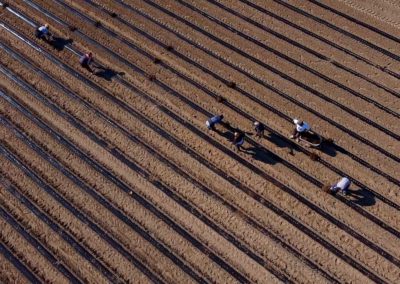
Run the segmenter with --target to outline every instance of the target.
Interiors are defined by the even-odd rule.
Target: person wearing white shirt
[[[329,187],[330,186],[324,186],[323,189],[325,192],[329,192],[333,194],[334,195],[339,192],[340,192],[344,195],[347,195],[348,191],[349,186],[350,188],[351,181],[346,177],[342,177],[339,182]]]
[[[305,133],[311,129],[311,127],[305,122],[298,119],[294,119],[293,121],[295,125],[295,128],[292,135],[290,137],[291,139],[298,138],[302,135],[301,134]]]

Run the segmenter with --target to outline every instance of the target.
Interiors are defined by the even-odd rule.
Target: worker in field
[[[242,132],[237,131],[234,134],[233,143],[234,147],[235,145],[237,149],[239,151],[241,151],[241,148],[244,143],[245,134]]]
[[[224,117],[222,114],[221,115],[217,115],[212,117],[206,121],[206,125],[208,129],[212,130],[216,131],[215,126],[216,125],[222,122],[222,121]]]
[[[292,139],[298,138],[303,134],[307,132],[311,129],[309,125],[305,122],[298,119],[294,119],[293,121],[295,125],[295,128],[292,135],[289,137]]]
[[[86,69],[90,72],[92,73],[94,72],[90,66],[94,61],[94,60],[93,56],[91,52],[87,53],[86,53],[80,57],[80,60],[79,60],[82,67]]]
[[[330,193],[334,195],[339,192],[340,192],[344,195],[346,195],[348,194],[348,190],[350,186],[351,182],[347,177],[342,177],[339,182],[331,186],[327,185],[323,187],[323,190],[328,193]]]
[[[50,41],[52,36],[49,30],[49,24],[46,23],[45,25],[41,26],[40,27],[36,29],[36,33],[35,34],[37,38],[44,40],[48,42]]]
[[[260,137],[260,138],[264,137],[264,134],[265,126],[261,123],[257,121],[255,121],[254,124],[256,135],[256,137]]]

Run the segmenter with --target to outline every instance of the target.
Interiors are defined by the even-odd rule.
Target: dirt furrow
[[[19,283],[24,284],[29,283],[28,279],[26,279],[20,271],[2,254],[0,252],[0,280],[4,283]]]
[[[8,197],[4,200],[8,202],[8,206],[9,212],[13,212],[14,214],[18,214],[18,219],[23,220],[25,225],[30,230],[31,234],[35,236],[45,244],[48,249],[54,252],[59,258],[64,263],[77,274],[80,278],[89,282],[107,283],[106,279],[96,268],[73,249],[71,247],[59,234],[52,231],[50,227],[32,214],[30,212],[27,208],[16,201],[15,198],[10,197],[4,188],[2,191],[2,196],[6,196]],[[2,163],[1,174],[14,184],[18,185],[20,190],[25,194],[36,201],[39,206],[42,206],[50,200],[49,197],[42,193],[40,189],[35,186],[24,174],[3,156],[0,156],[0,159]],[[64,221],[64,225],[70,224],[66,214]],[[57,207],[53,207],[49,210],[56,211]],[[46,204],[50,206],[54,204]]]
[[[390,29],[390,34],[400,34],[399,27],[400,29],[400,23],[397,16],[400,11],[400,7],[395,5],[395,3],[386,0],[379,2],[369,1],[365,1],[341,0],[342,3],[338,8],[333,1],[333,3],[326,3],[329,7],[335,9],[340,13],[344,13],[345,15],[355,19],[359,21],[375,28],[382,28],[382,31],[386,31]]]
[[[380,164],[387,165],[387,163],[386,163],[382,163]]]
[[[320,113],[335,113],[334,119],[345,126],[350,127],[354,130],[360,130],[365,137],[377,143],[389,144],[393,151],[397,152],[395,140],[390,137],[387,137],[366,123],[362,123],[352,115],[330,103],[326,103],[323,99],[317,97],[311,92],[317,92],[321,90],[319,86],[323,87],[321,83],[311,82],[310,76],[302,73],[299,67],[292,68],[283,62],[277,62],[275,56],[265,54],[265,51],[251,44],[240,41],[241,38],[234,34],[222,29],[218,29],[214,23],[193,13],[185,7],[175,4],[169,9],[180,10],[185,14],[191,15],[191,21],[201,27],[208,32],[213,34],[227,42],[233,47],[239,46],[239,49],[247,54],[252,54],[257,60],[266,62],[274,68],[282,70],[284,67],[291,71],[284,73],[292,78],[301,77],[303,81],[299,83],[292,83],[287,80],[282,80],[281,75],[270,74],[269,81],[273,77],[280,81],[281,85],[291,89],[291,92],[303,95],[301,101],[310,101],[309,103],[320,101],[319,104],[325,104],[327,109],[321,109]],[[249,61],[249,59],[242,56],[242,60],[236,59],[241,64],[251,65],[255,66],[252,72],[262,74],[267,74],[266,69]],[[330,97],[333,103],[337,103],[335,93],[337,93],[325,88],[322,92],[324,96]],[[305,87],[297,86],[297,84],[303,84],[314,89],[306,92]],[[374,119],[371,110],[364,114]],[[380,141],[373,135],[389,138]],[[199,38],[198,41],[208,42],[211,40],[206,38],[202,39]],[[193,35],[193,29],[188,33]],[[352,106],[348,103],[345,105],[350,107]],[[392,129],[396,134],[398,130]],[[238,46],[238,42],[244,43]],[[225,53],[228,52],[224,46]],[[212,49],[218,49],[216,46]],[[360,123],[360,127],[356,126]]]
[[[171,148],[169,155],[171,159],[178,159],[180,155],[177,155],[180,149],[176,149],[171,144],[167,149],[165,146],[165,142],[160,140],[163,138],[157,136],[153,138],[149,137],[148,131],[144,130],[142,131],[145,125],[132,125],[132,121],[129,126],[131,129],[131,131],[136,131],[143,135],[153,143],[155,143],[155,141],[159,141],[157,144],[159,144],[160,149],[165,148],[167,152]],[[194,163],[194,160],[187,157],[185,158],[177,160],[177,163],[182,164],[182,160],[187,161],[187,169],[190,170],[197,175],[205,171],[204,167],[196,171],[190,163]],[[235,202],[238,201],[236,193],[231,193],[231,189],[225,187],[227,186],[226,181],[224,182],[220,180],[217,184],[221,191],[223,190],[225,196],[228,192],[232,197]],[[114,116],[118,113],[118,120],[125,123],[128,121],[129,114],[122,114],[120,110],[116,109],[117,110],[110,114],[110,116]],[[209,173],[206,173],[201,177],[202,181],[209,183]],[[90,100],[90,94],[93,92],[84,92],[83,95],[86,96],[89,94],[88,100]],[[110,103],[104,102],[103,105],[107,106],[107,108],[111,108]],[[253,216],[261,216],[266,216],[269,214],[261,213]],[[299,244],[299,240],[297,236],[295,243],[297,247]],[[75,87],[79,86],[74,82],[72,85]],[[57,94],[53,98],[57,98],[61,95]],[[105,133],[104,136],[108,136],[111,134]],[[256,205],[252,205],[247,208],[252,208]],[[60,76],[64,79],[68,76]],[[327,259],[321,262],[326,263]],[[83,111],[78,112],[83,114]],[[65,103],[59,103],[63,105]],[[232,190],[236,190],[233,187]],[[334,267],[333,265],[329,267]],[[54,71],[51,73],[55,73]],[[215,187],[215,185],[212,186]]]
[[[384,213],[386,211],[386,213],[383,214],[387,216],[389,220],[390,218],[388,217],[394,213],[389,211],[384,210],[383,209]],[[63,105],[67,104],[66,103],[62,101],[60,102],[59,103],[59,104]],[[54,95],[54,98],[59,98],[59,97],[58,93],[57,95]],[[110,135],[111,134],[105,134],[106,137]],[[33,82],[38,81],[38,79],[34,80],[33,81]],[[381,210],[377,210],[378,213],[383,210]],[[374,206],[373,208],[380,208],[375,206]],[[103,129],[101,132],[105,132]],[[83,111],[82,111],[79,113],[83,113]],[[43,90],[45,91],[45,87]],[[123,139],[120,140],[123,141]],[[380,209],[382,209],[381,207]],[[333,176],[332,177],[333,179]]]
[[[62,94],[57,94],[54,92],[48,92],[54,94],[54,98],[58,100],[58,104],[72,110],[87,120],[93,129],[102,136],[107,139],[111,146],[118,145],[120,149],[123,149],[125,153],[136,160],[144,166],[150,167],[150,171],[156,176],[158,176],[165,180],[165,182],[177,190],[182,192],[181,194],[185,199],[192,200],[193,203],[200,205],[203,211],[208,211],[209,215],[217,219],[219,223],[224,225],[234,232],[238,230],[242,232],[237,234],[248,244],[264,254],[274,250],[272,246],[269,250],[265,248],[265,240],[260,239],[262,236],[244,224],[233,221],[231,225],[225,222],[229,215],[229,212],[221,213],[217,214],[215,208],[220,208],[222,205],[218,203],[214,205],[210,204],[210,199],[192,189],[190,185],[180,177],[176,175],[173,170],[165,167],[160,167],[159,162],[150,156],[144,156],[143,150],[132,148],[136,145],[129,145],[132,143],[127,143],[127,138],[106,125],[101,121],[96,120],[89,112],[78,105],[74,105],[62,98]],[[248,240],[253,235],[255,236],[253,241]],[[287,261],[291,258],[287,255],[284,259]],[[301,268],[303,275],[306,268]],[[288,267],[295,267],[293,264]],[[140,125],[139,129],[144,127]],[[161,139],[158,136],[156,140]],[[55,147],[47,147],[52,149]],[[149,162],[153,159],[153,163]],[[243,230],[239,229],[243,226]],[[149,192],[144,190],[144,193]],[[72,167],[76,168],[77,166]]]
[[[365,40],[374,45],[373,49],[382,49],[390,52],[396,57],[391,63],[389,67],[392,71],[397,71],[400,65],[400,59],[397,55],[398,46],[398,42],[392,40],[376,32],[361,26],[337,14],[331,11],[313,3],[310,1],[295,1],[297,0],[291,2],[292,5],[301,9],[307,12],[316,14],[322,19],[344,30],[349,33],[358,37],[363,40]],[[377,27],[384,31],[390,27],[389,25],[378,25]],[[390,31],[386,33],[391,34]],[[327,5],[328,8],[331,5]]]
[[[197,1],[186,1],[191,5],[229,26],[249,36],[269,48],[273,48],[272,52],[280,52],[283,56],[287,56],[289,60],[294,60],[305,66],[296,78],[298,79],[308,74],[306,84],[317,85],[321,84],[318,89],[327,90],[335,94],[335,99],[347,105],[357,105],[359,109],[369,109],[386,117],[390,117],[393,115],[388,115],[385,111],[371,108],[371,102],[367,102],[360,98],[356,98],[357,93],[363,96],[367,99],[372,99],[397,113],[400,105],[393,100],[394,96],[374,86],[357,77],[353,76],[327,61],[320,60],[317,56],[305,53],[303,49],[297,48],[286,41],[275,36],[252,24],[213,4],[213,2],[200,3]],[[286,62],[285,58],[281,58],[282,62]],[[248,17],[243,12],[239,14]],[[328,83],[328,79],[333,81]],[[237,12],[234,8],[233,13]],[[269,26],[264,27],[269,29]],[[315,72],[312,76],[312,72]]]
[[[68,283],[67,279],[58,271],[53,267],[51,263],[40,254],[36,251],[35,247],[30,244],[4,219],[0,218],[0,222],[1,230],[0,235],[1,241],[9,247],[14,251],[16,255],[24,255],[24,263],[28,265],[30,269],[44,281],[52,283]],[[1,202],[3,206],[9,200],[4,200],[3,198],[5,194],[1,193]]]
[[[307,187],[306,185],[305,187]],[[293,183],[293,180],[292,181]],[[303,185],[304,187],[304,184]]]
[[[304,156],[299,155],[301,156],[298,158],[304,160],[300,162],[300,166],[304,165],[304,169],[302,170],[308,170],[312,173],[314,173],[318,171],[321,171],[319,164],[313,164],[309,163],[305,166],[304,158],[307,158]],[[375,187],[377,179],[379,179],[379,177],[375,176],[374,178],[369,181],[371,187]],[[341,157],[336,158],[338,159],[333,159],[333,162],[338,163],[336,164],[342,165],[343,158]],[[279,153],[284,155],[286,159],[292,159],[292,155],[287,155],[287,151],[283,149],[282,153]],[[166,36],[160,39],[163,40],[168,38],[170,42],[172,38],[167,35],[164,35]],[[163,60],[168,60],[174,63],[174,59],[164,58],[165,57],[164,55]],[[382,188],[382,191],[386,192],[392,188],[394,187],[390,186],[388,188],[384,190]],[[369,176],[370,174],[371,173],[365,174],[365,173],[358,176]],[[272,144],[271,146],[266,147],[272,149],[276,146]],[[329,181],[330,177],[323,177],[322,181],[324,178]],[[355,166],[351,166],[352,172]],[[348,161],[347,163],[346,161],[346,165],[350,166]],[[280,145],[280,147],[285,147],[282,145]]]
[[[207,261],[201,253],[194,247],[188,246],[187,241],[180,236],[176,235],[168,226],[155,218],[151,219],[148,213],[143,212],[140,216],[141,216],[139,220],[141,223],[146,222],[145,225],[146,228],[151,231],[160,239],[168,244],[168,246],[174,248],[176,251],[176,247],[180,248],[179,254],[190,255],[190,259],[188,261],[192,263],[193,266],[198,266],[198,263],[202,263],[204,267],[200,268],[206,270],[204,273],[206,274],[217,273],[218,277],[223,277],[218,275],[221,273],[225,278],[230,276],[224,274],[218,266],[209,260]],[[136,203],[128,206],[131,217],[139,218],[136,214],[140,214],[139,209],[144,210]],[[113,229],[117,229],[114,224],[119,223],[114,217],[109,216],[104,220],[109,220],[107,225]],[[138,185],[138,176],[133,175],[131,172],[129,176],[132,188],[135,188],[135,185]],[[106,187],[102,187],[104,194],[110,195],[114,198],[111,199],[114,199],[118,192],[113,192],[112,196],[110,194],[110,186]],[[118,193],[119,201],[126,200],[130,195],[120,192]],[[133,237],[130,237],[128,242],[128,231],[120,237],[124,237],[124,243],[129,243]],[[88,182],[93,185],[93,184],[100,185],[104,183],[104,178],[99,182],[94,183],[94,182],[90,180]],[[120,172],[129,171],[126,167],[121,166],[119,167],[123,169],[116,172],[120,175]],[[83,170],[77,172],[89,172],[93,175],[93,170],[89,171],[88,166]],[[77,167],[83,162],[78,160],[74,166]],[[71,160],[74,158],[66,153],[66,158]],[[143,191],[149,190],[147,185],[143,185]],[[134,208],[138,208],[138,212],[130,211]],[[94,149],[98,150],[94,145],[89,152]],[[92,156],[101,156],[95,152]],[[126,224],[122,224],[119,226],[123,226],[126,228]],[[93,211],[90,215],[96,215]],[[65,181],[66,184],[71,182]],[[156,263],[156,259],[158,258],[153,258]],[[204,229],[204,233],[208,232]],[[171,274],[171,270],[167,273]],[[177,278],[178,276],[176,275],[173,277]],[[208,240],[207,242],[214,243]],[[254,271],[257,269],[253,267]],[[68,185],[71,187],[74,185]],[[178,210],[175,207],[174,210]],[[219,242],[215,243],[219,245]],[[210,263],[207,266],[206,263]],[[220,271],[222,272],[214,272],[216,271]],[[179,271],[174,273],[180,273]],[[105,157],[103,163],[106,159]],[[191,220],[189,218],[188,222]],[[117,206],[121,207],[122,205]],[[84,140],[80,140],[80,142]],[[202,228],[201,226],[198,227]],[[99,176],[99,174],[96,175]],[[84,196],[81,197],[84,198]],[[100,220],[97,221],[100,222]]]
[[[274,1],[267,5],[262,1],[256,0],[257,5],[261,6],[279,15],[290,19],[297,24],[311,28],[312,26],[314,32],[335,42],[353,51],[354,53],[359,54],[366,58],[368,58],[379,66],[388,67],[392,70],[391,66],[393,62],[392,58],[377,51],[363,44],[358,41],[347,36],[343,36],[343,34],[313,19],[307,15],[304,15],[282,5],[279,4],[284,2],[282,1]],[[313,9],[314,16],[319,18],[323,15],[317,13],[316,9]],[[299,1],[288,3],[292,6],[296,4],[304,5]],[[344,27],[338,26],[342,29]]]
[[[181,211],[180,214],[176,213],[174,214],[177,214],[176,219],[178,215],[179,216],[183,216],[183,217],[186,221],[186,226],[190,226],[194,228],[195,228],[201,232],[207,232],[207,228],[204,228],[204,225],[200,224],[197,224],[195,220],[191,220],[188,216],[185,216]],[[209,240],[205,240],[206,243],[214,243],[218,244],[221,248],[218,250],[222,250],[222,247],[225,247],[225,251],[229,245],[225,244],[224,246],[224,240],[213,241]],[[128,173],[126,174],[125,174],[130,181],[131,183],[137,180],[138,177],[134,175],[132,177],[132,173]],[[176,185],[183,188],[187,187],[190,188],[190,185],[186,183],[185,185],[180,184]],[[175,212],[179,211],[179,209],[174,206],[173,205],[173,209],[168,211]],[[79,168],[79,164],[70,165],[72,166],[70,167],[75,169]],[[107,135],[108,133],[107,129],[103,129],[102,132],[103,133]],[[88,172],[88,170],[87,169],[83,170],[76,170],[79,172]],[[122,173],[129,172],[129,168],[126,170],[122,170]],[[146,192],[149,189],[145,188],[142,191]],[[158,198],[160,199],[165,201],[166,197],[162,198]],[[49,147],[50,149],[54,149],[55,147],[56,146]],[[107,187],[107,191],[109,192],[110,191],[109,187]],[[119,175],[121,171],[115,170],[116,171],[117,171]],[[72,158],[68,155],[66,156],[70,159]],[[241,266],[242,265],[247,262],[242,262]],[[90,172],[90,176],[94,175]],[[251,270],[256,270],[256,267]],[[210,233],[208,234],[212,235],[214,234]],[[94,123],[94,121],[90,122]],[[162,172],[161,170],[160,168],[160,172]],[[182,181],[178,182],[182,183]],[[190,229],[193,230],[195,229]]]
[[[337,62],[348,68],[356,71],[362,75],[395,91],[399,90],[397,83],[397,78],[387,73],[368,61],[368,58],[363,59],[340,46],[335,42],[330,41],[326,38],[320,38],[314,31],[312,26],[299,26],[291,22],[292,18],[282,18],[270,11],[266,10],[247,0],[231,2],[233,1],[218,0],[218,2],[237,11],[241,11],[241,13],[274,31],[279,33],[328,58],[335,67]],[[362,80],[360,88],[352,83],[352,87],[361,90],[370,84]],[[378,102],[381,98],[375,97],[374,93],[368,92],[368,95],[373,96]],[[342,75],[337,78],[342,80]],[[274,40],[269,43],[273,44]],[[349,73],[344,73],[348,75]]]
[[[135,232],[125,224],[123,224],[108,212],[102,212],[105,211],[99,204],[92,204],[91,197],[78,192],[79,188],[75,188],[77,186],[66,181],[64,182],[69,185],[69,189],[75,189],[74,195],[75,199],[79,199],[82,207],[86,204],[86,207],[92,206],[90,214],[95,215],[97,211],[97,223],[107,227],[129,250],[136,253],[142,257],[140,258],[146,258],[149,266],[155,266],[155,270],[161,275],[166,274],[165,276],[168,281],[173,281],[173,279],[183,279],[187,282],[191,282],[187,275],[185,275],[169,261],[166,261],[164,256],[158,252]],[[129,277],[125,276],[132,281],[137,281],[141,278],[141,282],[146,282],[145,277],[131,268],[132,265],[125,260],[121,255],[116,255],[111,258],[120,263],[118,270],[124,269]],[[137,203],[129,206],[130,209],[140,210],[140,207]],[[169,271],[163,272],[163,267],[169,267]],[[112,250],[108,247],[107,254],[111,254]],[[110,257],[101,256],[102,259],[107,259]],[[98,253],[104,253],[104,250],[99,250]],[[20,141],[16,140],[15,143],[23,143]],[[151,219],[147,214],[145,218]],[[21,148],[24,146],[26,145],[21,144]],[[58,177],[59,180],[63,178],[62,177]],[[104,219],[100,219],[102,215]],[[140,243],[140,246],[135,245]]]
[[[231,97],[236,93],[234,91],[230,91],[229,97],[233,98],[231,99],[236,101],[241,99],[235,97],[235,98]],[[282,104],[282,99],[278,97],[278,98],[271,103],[275,105],[278,103]],[[324,131],[323,133],[327,136],[331,136],[336,137],[336,135],[333,135],[332,130],[329,134]],[[250,106],[252,107],[248,107],[249,112],[253,112],[256,110],[254,106]],[[384,170],[391,171],[396,167],[394,166],[389,166]],[[296,108],[296,106],[290,105],[290,107],[286,106],[285,108],[285,112],[287,112],[287,110],[292,108]],[[221,88],[221,84],[219,81],[219,86],[217,85],[212,89],[217,90],[219,89],[217,88]],[[382,161],[379,166],[383,166],[387,165],[387,163]],[[262,109],[257,112],[263,112],[267,114],[268,112],[264,109]],[[348,140],[342,135],[340,135],[340,140],[344,139]],[[271,98],[274,94],[268,94],[267,98]],[[231,74],[231,72],[225,72],[221,71],[220,73]],[[290,111],[290,116],[294,116],[293,112]],[[376,163],[376,159],[374,160],[371,159],[372,163]],[[212,82],[210,78],[208,78],[208,83]],[[310,119],[307,121],[314,121],[317,119]],[[371,150],[367,148],[363,151],[368,151]],[[242,106],[248,106],[248,102]],[[289,127],[287,126],[282,126],[287,129]],[[318,131],[323,130],[318,127]],[[222,70],[224,69],[220,69],[216,68],[216,70]],[[347,145],[349,141],[346,141]],[[360,142],[356,142],[354,143],[358,143]],[[191,72],[193,69],[192,67]],[[389,162],[390,164],[390,161],[386,161]],[[269,100],[268,103],[270,103]],[[264,97],[266,96],[261,96]],[[275,117],[274,120],[275,122]]]

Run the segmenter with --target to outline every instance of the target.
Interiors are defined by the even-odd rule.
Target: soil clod
[[[228,82],[227,85],[229,88],[235,88],[236,87],[236,83],[234,82]]]
[[[151,81],[152,81],[156,80],[156,76],[151,74],[147,74],[146,77]]]
[[[216,100],[218,103],[222,103],[227,100],[225,98],[221,96],[217,96],[216,99]]]

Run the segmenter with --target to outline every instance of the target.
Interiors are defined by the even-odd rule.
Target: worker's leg
[[[293,139],[294,139],[299,137],[300,133],[298,132],[296,128],[295,128],[291,136],[289,137]]]
[[[41,33],[38,29],[35,31],[35,36],[40,39],[42,35],[42,31]]]
[[[348,193],[348,190],[350,185],[346,186],[342,191],[342,194],[345,195],[349,194]]]
[[[93,73],[93,71],[88,64],[81,64],[82,67],[86,69],[91,73]]]

